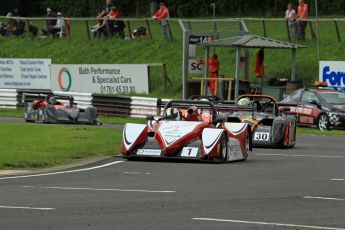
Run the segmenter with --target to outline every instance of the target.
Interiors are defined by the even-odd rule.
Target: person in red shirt
[[[104,18],[102,22],[94,29],[96,33],[97,32],[100,32],[106,35],[108,35],[108,32],[106,26],[108,22],[109,29],[111,34],[116,25],[116,22],[120,20],[106,20],[109,19],[118,19],[122,16],[116,6],[111,6],[109,13],[105,16],[102,18]],[[121,35],[124,35],[123,31],[123,27],[120,35],[120,37],[122,37]],[[92,32],[94,32],[93,30]]]
[[[159,5],[160,7],[157,12],[156,12],[154,16],[152,16],[152,19],[156,19],[160,21],[162,33],[163,33],[163,37],[167,40],[169,40],[171,39],[170,35],[169,30],[167,19],[169,18],[169,11],[168,9],[162,1]]]
[[[299,26],[298,35],[299,35],[298,38],[299,39],[304,41],[305,39],[305,32],[307,25],[307,20],[309,19],[308,10],[308,4],[303,1],[305,0],[299,0],[299,3],[297,17],[296,16],[298,23],[298,28]]]

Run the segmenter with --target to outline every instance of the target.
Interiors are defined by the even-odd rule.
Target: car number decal
[[[269,133],[267,132],[256,132],[254,136],[254,140],[259,141],[268,141],[269,139]]]
[[[184,147],[182,150],[181,157],[196,157],[198,152],[198,148],[192,147]]]

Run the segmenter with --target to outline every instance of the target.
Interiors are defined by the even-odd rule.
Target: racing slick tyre
[[[327,115],[323,113],[324,114],[322,114],[319,116],[317,126],[320,131],[324,131],[329,129],[330,124],[329,119]]]
[[[290,139],[289,144],[288,148],[293,148],[295,146],[296,142],[296,126],[294,129],[294,138],[293,136],[294,140],[293,138],[294,142],[295,143],[291,144],[290,145],[291,141]]]
[[[24,116],[24,118],[25,122],[32,123],[34,123],[34,120],[30,120],[28,119],[28,115],[25,111]]]
[[[249,153],[250,150],[251,152],[252,147],[251,149],[251,144],[252,138],[250,134],[248,133],[246,136],[246,154],[243,159],[244,162],[247,158]]]
[[[220,163],[222,163],[227,161],[228,152],[227,143],[228,139],[227,138],[226,133],[223,133],[220,140],[219,146],[220,150],[219,148],[219,155],[217,159],[216,157],[216,161]]]

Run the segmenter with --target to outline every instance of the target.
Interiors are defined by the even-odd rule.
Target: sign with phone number
[[[53,91],[77,92],[84,93],[116,94],[141,93],[149,93],[148,80],[148,66],[140,64],[139,65],[123,64],[115,65],[109,64],[99,65],[95,64],[89,65],[84,64],[82,65],[75,64],[67,65],[59,65],[51,65],[51,86]]]

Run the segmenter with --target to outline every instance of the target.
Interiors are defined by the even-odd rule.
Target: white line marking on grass
[[[277,223],[265,222],[247,221],[238,220],[222,219],[204,218],[191,218],[194,220],[209,221],[220,222],[224,222],[237,223],[244,224],[261,225],[280,226],[288,227],[301,228],[315,229],[332,230],[345,230],[345,228],[324,227],[320,226],[298,225],[296,224],[289,224]]]
[[[339,198],[324,197],[316,197],[310,196],[306,196],[301,198],[308,199],[315,199],[328,200],[343,201],[345,201],[345,199]]]
[[[44,189],[48,189],[67,190],[78,190],[97,191],[106,191],[125,192],[133,192],[152,193],[174,193],[177,191],[171,191],[157,190],[153,190],[129,189],[125,189],[107,188],[90,188],[72,187],[45,187],[27,186],[21,186],[24,188],[33,188]]]
[[[0,209],[21,209],[36,210],[44,210],[42,211],[51,210],[55,210],[55,208],[46,208],[32,207],[28,207],[12,206],[0,206]]]
[[[262,156],[279,156],[296,157],[306,157],[323,158],[345,158],[345,156],[323,155],[304,155],[300,154],[302,155],[296,154],[275,154],[271,153],[273,154],[267,153],[268,154],[264,153],[255,153],[255,155]]]
[[[336,178],[334,178],[330,180],[334,181],[345,181],[345,179]]]
[[[116,161],[105,164],[88,168],[84,168],[75,170],[62,171],[49,173],[35,174],[18,176],[4,177],[0,177],[0,180],[12,179],[25,178],[36,177],[54,175],[63,174],[79,172],[88,171],[93,170],[110,166],[116,164],[124,162],[125,161]]]

